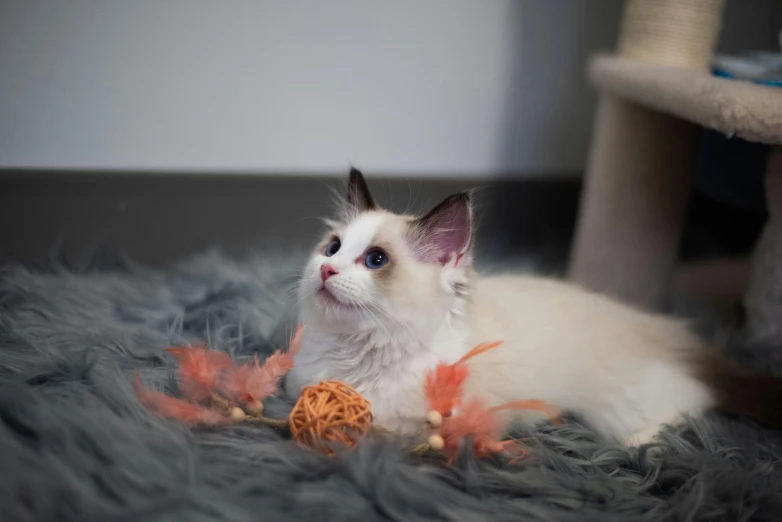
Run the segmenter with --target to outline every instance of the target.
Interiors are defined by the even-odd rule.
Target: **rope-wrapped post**
[[[626,4],[619,35],[618,52],[622,57],[659,65],[669,65],[701,70],[708,70],[720,29],[724,4],[724,0],[629,0]]]
[[[645,307],[653,308],[661,305],[666,296],[679,244],[696,156],[699,130],[695,125],[608,95],[602,95],[598,106],[569,272],[570,277],[583,285]],[[622,57],[655,65],[707,70],[718,38],[724,0],[628,0],[625,5],[617,51]]]

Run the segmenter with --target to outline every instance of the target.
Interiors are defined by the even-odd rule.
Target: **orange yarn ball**
[[[290,427],[293,439],[312,446],[318,447],[328,454],[332,454],[331,443],[340,443],[351,447],[360,436],[366,433],[372,425],[371,403],[362,397],[355,389],[340,381],[330,380],[304,388],[289,417]]]

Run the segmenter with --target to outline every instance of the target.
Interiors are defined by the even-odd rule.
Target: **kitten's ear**
[[[413,253],[421,260],[427,262],[438,262],[444,265],[453,257],[457,265],[470,246],[472,238],[472,213],[470,192],[463,192],[448,197],[439,204],[426,215],[413,221],[410,226],[410,237],[413,243]]]
[[[376,206],[362,173],[357,168],[351,168],[348,184],[347,203],[352,210],[361,211],[374,210]]]

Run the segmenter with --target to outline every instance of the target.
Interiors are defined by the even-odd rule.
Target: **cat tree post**
[[[782,346],[782,282],[782,207],[782,147],[777,147],[769,154],[765,183],[766,200],[770,215],[755,249],[747,291],[744,300],[745,309],[747,313],[747,332],[751,341],[774,346]]]
[[[678,248],[695,160],[699,128],[694,124],[604,93],[599,102],[569,272],[572,279],[586,286],[646,307],[658,307],[665,296]],[[617,52],[620,57],[644,63],[707,71],[719,30],[724,0],[628,0],[625,5]]]

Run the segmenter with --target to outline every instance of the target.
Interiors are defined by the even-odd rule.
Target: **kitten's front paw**
[[[647,444],[652,444],[659,443],[660,426],[653,427],[649,427],[632,434],[624,439],[625,446],[631,447],[635,447]]]
[[[630,447],[640,446],[646,444],[659,444],[662,442],[661,435],[662,430],[667,426],[674,426],[681,423],[685,420],[681,415],[677,414],[664,421],[650,422],[625,438],[623,442]]]

